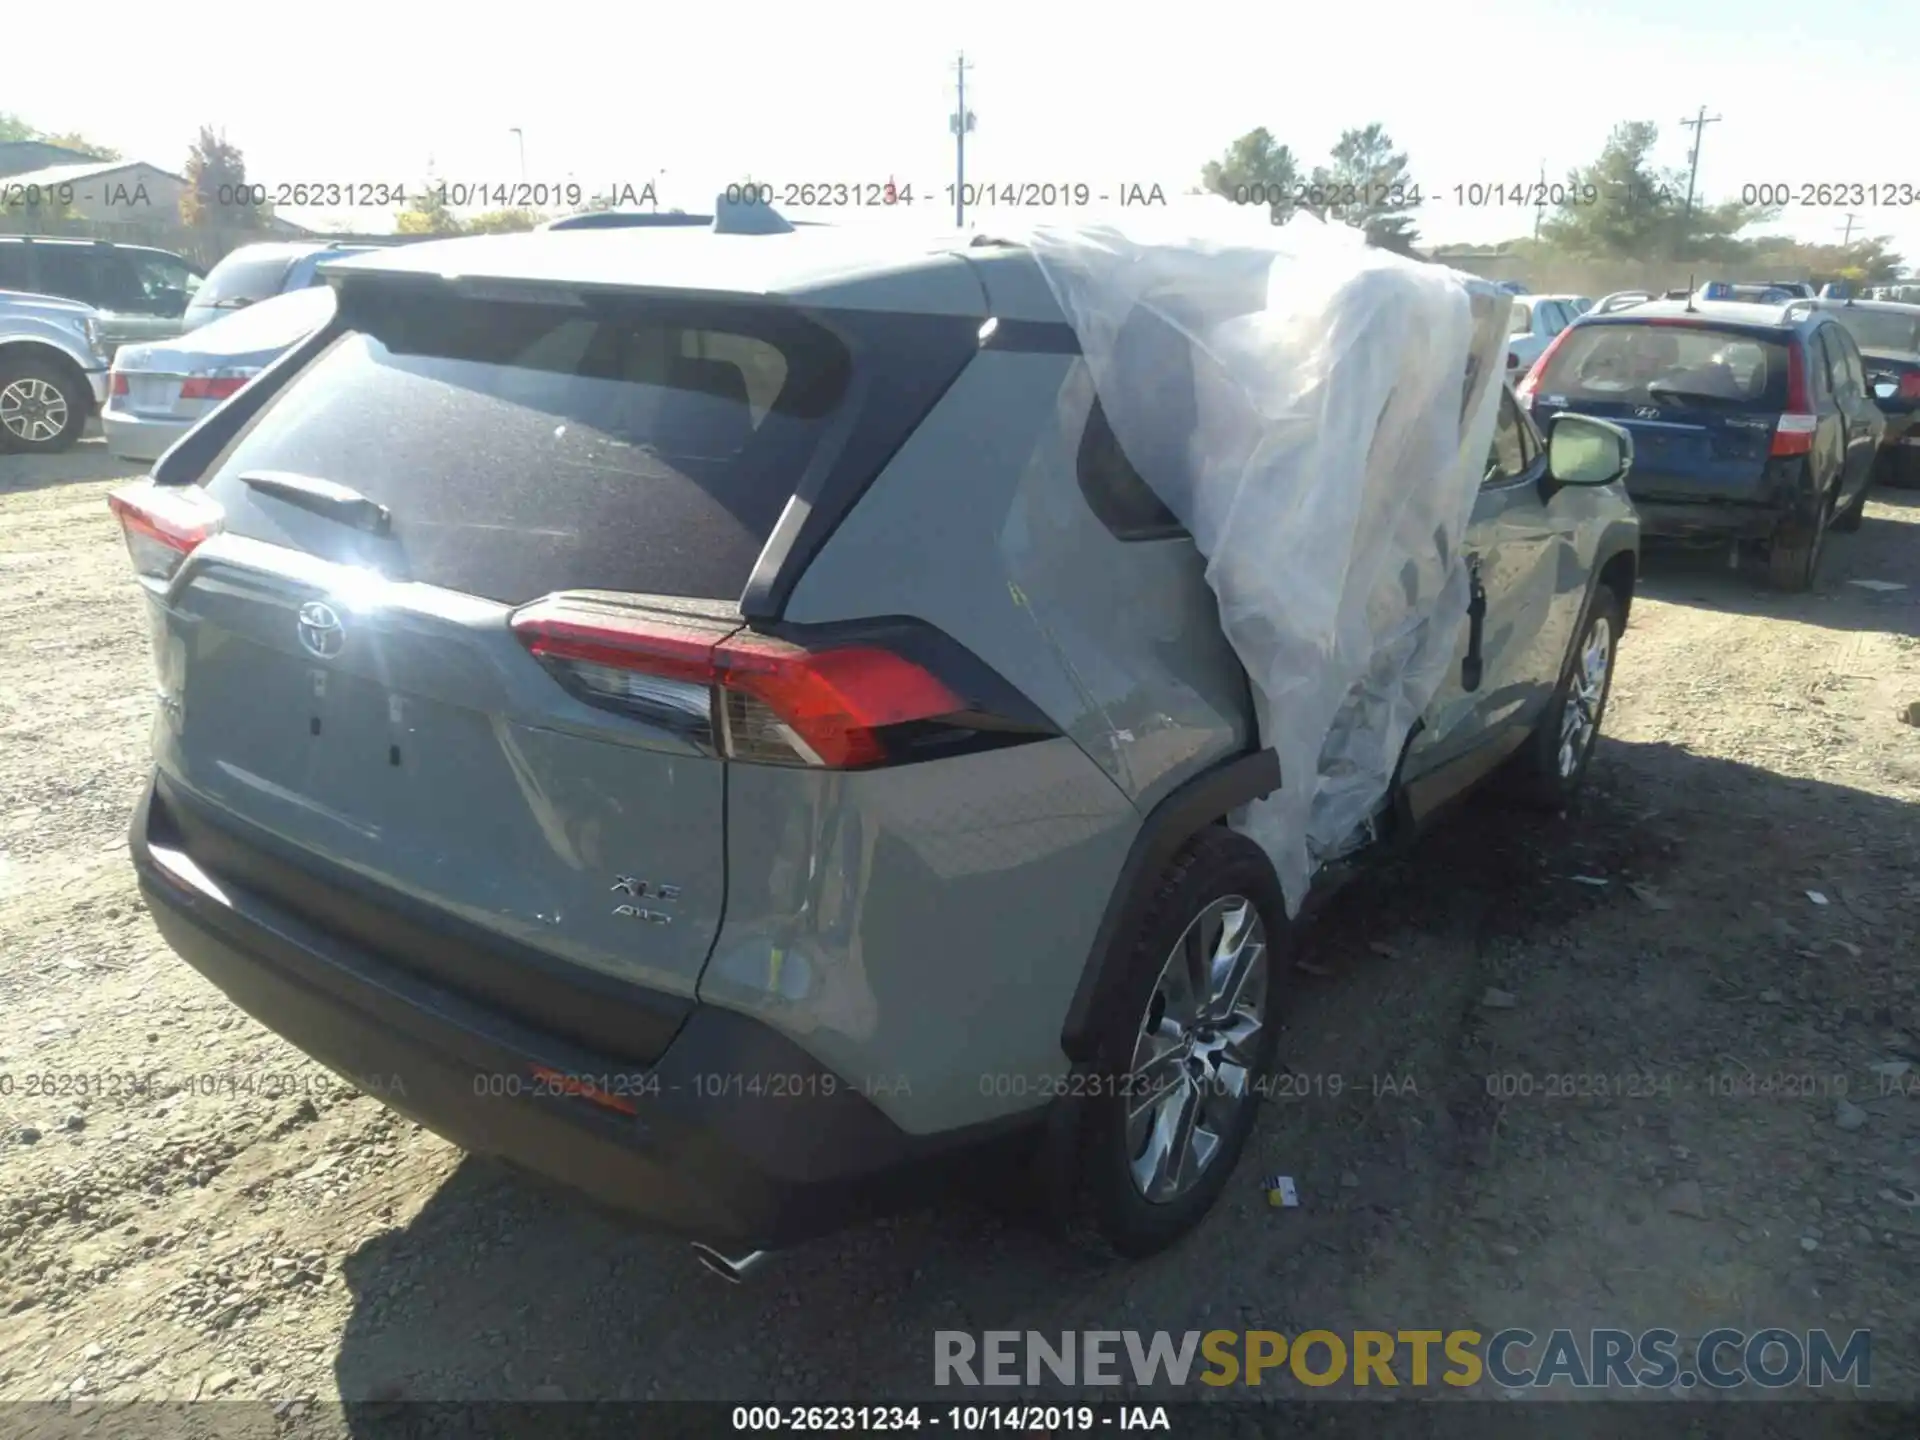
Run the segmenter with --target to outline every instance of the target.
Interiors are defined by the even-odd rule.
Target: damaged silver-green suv
[[[1122,1253],[1147,1254],[1193,1227],[1220,1193],[1247,1139],[1286,988],[1287,915],[1268,855],[1225,823],[1239,806],[1293,782],[1259,740],[1247,676],[1225,638],[1200,554],[1113,438],[1075,337],[1026,248],[952,240],[914,248],[834,231],[759,237],[613,231],[490,237],[393,249],[331,266],[338,314],[177,443],[150,478],[113,497],[151,611],[160,693],[152,783],[132,824],[132,852],[150,908],[170,945],[250,1013],[365,1089],[462,1146],[503,1157],[728,1256],[788,1245],[914,1198],[991,1147],[1022,1157]],[[1474,586],[1457,662],[1379,808],[1376,843],[1394,844],[1496,767],[1547,802],[1564,803],[1588,768],[1635,582],[1638,527],[1618,481],[1631,456],[1619,430],[1569,415],[1544,439],[1506,393],[1468,538]]]

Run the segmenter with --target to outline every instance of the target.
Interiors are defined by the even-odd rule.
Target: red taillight
[[[1778,420],[1772,440],[1770,452],[1773,457],[1793,457],[1811,453],[1818,420],[1814,414],[1808,389],[1805,357],[1799,344],[1790,342],[1786,347],[1788,360],[1787,383],[1787,409]]]
[[[250,374],[189,375],[182,383],[179,398],[183,400],[224,400],[238,391],[252,378]]]
[[[853,645],[811,650],[725,625],[670,617],[582,597],[558,595],[516,613],[510,625],[532,654],[584,698],[685,730],[730,759],[849,770],[874,765],[888,759],[887,731],[894,727],[959,715],[969,708],[942,681],[915,663],[876,645]]]
[[[1516,399],[1523,405],[1529,405],[1549,364],[1572,330],[1572,325],[1560,331],[1547,346],[1527,373],[1515,387]]]
[[[1920,372],[1908,371],[1900,377],[1897,398],[1903,401],[1920,402]]]
[[[129,392],[129,386],[126,374],[116,370],[110,374],[110,396],[126,396]]]
[[[140,575],[163,580],[170,577],[189,553],[221,530],[225,518],[222,507],[197,486],[159,486],[150,479],[142,479],[109,494],[108,506],[120,521],[135,570]]]

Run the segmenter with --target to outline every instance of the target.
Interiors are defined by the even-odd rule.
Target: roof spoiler
[[[1648,291],[1622,291],[1609,294],[1594,304],[1591,313],[1597,315],[1604,315],[1652,301],[1653,297]]]

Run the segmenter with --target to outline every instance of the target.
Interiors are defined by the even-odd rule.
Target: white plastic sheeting
[[[1218,601],[1222,627],[1250,676],[1262,739],[1280,755],[1283,787],[1233,819],[1273,857],[1291,914],[1297,912],[1316,868],[1354,843],[1384,800],[1408,734],[1456,665],[1470,598],[1462,542],[1492,442],[1510,300],[1474,277],[1367,247],[1358,231],[1302,216],[1276,228],[1263,211],[1219,200],[1104,224],[1036,227],[1025,237],[1077,337],[1114,435],[1137,470],[1193,535]]]

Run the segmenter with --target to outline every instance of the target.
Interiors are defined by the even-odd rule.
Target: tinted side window
[[[37,271],[35,285],[40,292],[92,304],[101,304],[104,300],[98,268],[94,262],[96,253],[95,246],[63,245],[38,245],[34,246]]]
[[[1083,433],[1077,461],[1078,483],[1089,505],[1101,522],[1120,540],[1133,541],[1181,537],[1187,533],[1138,472],[1122,450],[1100,403],[1096,398]]]
[[[1498,484],[1523,476],[1529,465],[1529,447],[1520,413],[1511,391],[1505,391],[1501,397],[1491,450],[1483,483]]]
[[[1867,389],[1863,362],[1857,346],[1844,327],[1837,324],[1827,327],[1828,342],[1833,348],[1836,359],[1843,368],[1846,386],[1850,394],[1864,395]]]
[[[1838,389],[1837,379],[1842,369],[1834,358],[1832,350],[1827,341],[1828,328],[1822,327],[1813,333],[1808,342],[1810,383],[1816,403],[1832,400]]]

